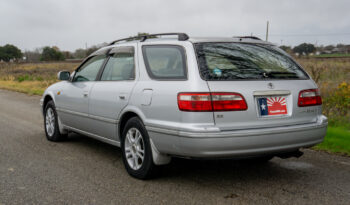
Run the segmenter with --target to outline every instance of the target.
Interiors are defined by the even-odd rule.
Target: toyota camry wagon
[[[62,71],[58,73],[59,82],[52,85],[45,91],[41,100],[46,138],[51,141],[60,141],[67,138],[68,133],[75,132],[120,147],[127,172],[133,177],[144,179],[153,176],[159,167],[170,162],[172,157],[180,157],[196,159],[237,158],[254,158],[267,161],[275,156],[283,158],[302,156],[301,148],[310,147],[323,141],[327,127],[327,119],[322,113],[321,105],[322,101],[318,87],[306,72],[288,55],[275,45],[254,37],[214,38],[193,38],[183,33],[165,33],[140,36],[117,40],[89,55],[73,73]]]

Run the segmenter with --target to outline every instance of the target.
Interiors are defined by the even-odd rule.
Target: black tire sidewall
[[[151,146],[149,136],[141,120],[137,117],[132,117],[134,118],[129,119],[123,129],[123,132],[121,138],[121,142],[122,156],[125,167],[128,173],[132,176],[141,179],[146,179],[152,177],[155,169],[155,166],[153,162]],[[128,130],[132,128],[137,128],[141,133],[143,138],[145,149],[144,161],[140,169],[136,170],[132,169],[129,165],[126,158],[125,153],[125,138],[128,131]]]
[[[53,101],[49,101],[46,105],[45,107],[44,118],[44,128],[46,136],[49,141],[59,141],[64,139],[65,137],[65,135],[61,135],[59,131],[58,120],[57,114],[54,102]],[[54,114],[55,122],[54,134],[51,136],[48,135],[46,127],[46,115],[47,111],[50,107],[52,109]]]

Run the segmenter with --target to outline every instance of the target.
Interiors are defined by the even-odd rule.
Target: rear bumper
[[[257,129],[217,132],[204,132],[176,131],[146,126],[150,136],[156,147],[160,153],[180,156],[185,157],[206,158],[227,157],[245,157],[254,156],[292,151],[304,147],[310,147],[323,141],[325,135],[327,130],[328,121],[326,117],[321,115],[315,123],[280,127]]]

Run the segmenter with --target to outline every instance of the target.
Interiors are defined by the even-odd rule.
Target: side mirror
[[[66,71],[61,71],[59,72],[57,78],[58,76],[58,80],[65,81],[69,80],[70,78],[70,72]]]

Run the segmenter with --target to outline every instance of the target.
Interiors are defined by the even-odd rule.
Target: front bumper
[[[43,106],[44,100],[45,99],[41,98],[39,103],[41,110],[42,114],[44,114],[43,110]]]
[[[325,135],[327,130],[328,121],[326,117],[321,115],[315,123],[269,128],[264,128],[244,130],[215,132],[202,132],[180,131],[173,131],[166,129],[152,127],[146,126],[150,136],[156,147],[160,153],[185,157],[204,158],[231,157],[245,157],[262,155],[292,151],[304,147],[310,147],[323,141]]]

